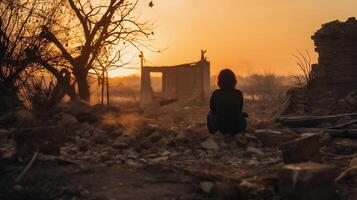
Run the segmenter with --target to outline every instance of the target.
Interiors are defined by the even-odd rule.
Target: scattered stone
[[[167,161],[169,157],[170,156],[161,156],[163,157],[159,157],[152,159],[151,160],[152,163],[159,163],[165,161]]]
[[[206,181],[202,182],[200,184],[200,189],[205,193],[209,194],[211,193],[213,188],[214,188],[214,183]]]
[[[161,135],[160,131],[158,130],[154,132],[149,136],[149,140],[153,143],[157,143],[156,142],[161,139],[162,136]]]
[[[281,146],[282,154],[283,159],[285,164],[295,163],[299,163],[306,162],[310,161],[319,162],[321,158],[320,155],[320,146],[319,141],[320,137],[318,135],[310,134],[305,134],[307,135],[303,137],[284,144]]]
[[[279,174],[279,192],[282,199],[310,200],[333,200],[337,199],[336,192],[335,183],[334,181],[337,174],[337,171],[335,167],[329,165],[325,165],[314,163],[300,163],[298,164],[292,164],[284,166],[281,170]]]
[[[28,110],[24,109],[20,109],[15,112],[15,116],[19,125],[22,126],[29,126],[33,124],[34,124],[35,120],[35,119],[32,113]]]
[[[207,138],[204,142],[203,142],[199,145],[203,148],[207,150],[218,150],[219,148],[218,144],[215,141],[212,137]]]
[[[108,138],[106,136],[104,131],[100,129],[95,129],[94,133],[93,134],[93,138],[92,136],[91,141],[97,144],[103,144],[107,142],[108,140]]]
[[[129,144],[121,140],[119,140],[112,143],[112,148],[119,150],[123,149],[129,146]]]
[[[263,152],[257,148],[253,147],[254,146],[250,146],[248,147],[247,147],[246,151],[248,152],[255,153],[255,154],[263,156],[264,154],[264,152]]]
[[[78,123],[78,121],[73,115],[66,113],[62,113],[61,115],[61,119],[59,120],[57,124],[60,126],[67,128],[68,128]]]
[[[113,131],[109,133],[111,134],[109,134],[111,138],[116,138],[121,136],[124,132],[123,128],[117,128]]]
[[[356,106],[357,104],[357,93],[353,92],[349,92],[351,93],[348,93],[344,100],[350,105],[352,106]]]

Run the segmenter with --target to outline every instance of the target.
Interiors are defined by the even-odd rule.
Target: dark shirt
[[[240,122],[242,118],[243,99],[243,95],[241,91],[236,89],[225,90],[223,89],[219,89],[214,91],[211,97],[210,102],[210,108],[213,115],[215,125],[217,129],[223,132],[231,133],[241,129],[241,124]]]

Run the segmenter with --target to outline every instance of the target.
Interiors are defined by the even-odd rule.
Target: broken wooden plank
[[[349,113],[347,114],[343,114],[324,116],[282,116],[278,118],[278,122],[279,122],[285,126],[292,127],[310,127],[315,126],[321,123],[325,122],[334,121],[340,118],[349,116],[350,117],[357,116],[357,113]]]
[[[352,166],[351,166],[344,170],[335,180],[335,182],[338,182],[342,180],[350,174],[350,172],[355,171],[357,171],[357,164]]]
[[[336,138],[342,138],[357,139],[357,129],[335,129],[317,128],[293,128],[294,131],[301,133],[328,133],[331,137]]]
[[[337,125],[329,127],[327,128],[330,129],[337,129],[342,128],[355,124],[357,124],[357,120],[351,120],[351,121]]]
[[[298,138],[297,134],[285,133],[284,132],[270,129],[256,129],[254,134],[264,145],[269,146],[278,146],[289,141],[293,140]]]
[[[37,158],[39,154],[39,153],[38,149],[33,155],[32,158],[25,168],[19,175],[15,180],[15,184],[16,183],[20,182],[25,175],[31,167]]]

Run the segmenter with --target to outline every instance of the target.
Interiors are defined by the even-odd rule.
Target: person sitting
[[[243,104],[243,95],[241,91],[235,88],[237,83],[236,77],[234,73],[229,69],[223,69],[219,74],[218,79],[218,83],[219,89],[215,90],[212,95],[210,101],[210,110],[207,117],[207,126],[210,133],[214,133],[218,131],[222,132],[224,134],[229,134],[234,135],[239,133],[245,130],[247,125],[246,117],[248,117],[248,114],[242,112]]]

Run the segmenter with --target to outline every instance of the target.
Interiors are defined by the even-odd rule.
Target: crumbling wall
[[[203,100],[209,98],[210,90],[210,63],[206,60],[200,60],[199,62],[193,63],[174,66],[154,67],[148,66],[142,67],[141,88],[141,98],[140,102],[141,106],[150,105],[153,101],[153,91],[151,86],[150,73],[159,72],[163,74],[162,79],[162,96],[166,98],[179,99],[187,99],[193,97],[202,97]]]
[[[334,21],[323,25],[321,29],[316,32],[311,38],[315,41],[316,51],[319,55],[318,64],[313,66],[312,74],[314,78],[314,87],[325,86],[332,89],[347,89],[345,90],[357,89],[357,24],[357,20],[354,18],[349,18],[346,22]]]

